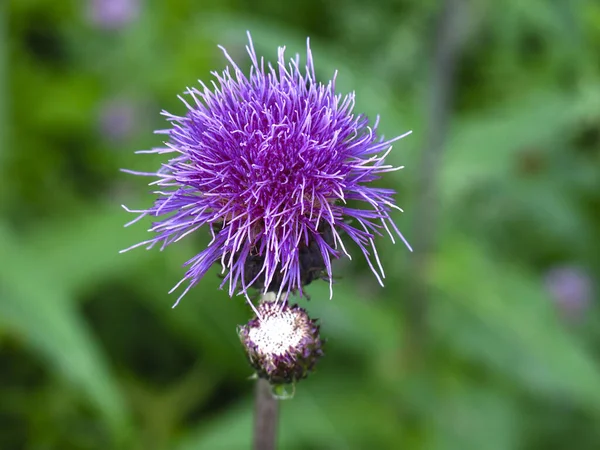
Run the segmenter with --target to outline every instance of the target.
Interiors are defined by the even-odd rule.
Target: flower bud
[[[256,371],[258,377],[266,379],[273,385],[288,384],[304,378],[312,371],[318,359],[323,355],[322,344],[319,334],[319,325],[316,324],[317,320],[310,319],[306,311],[297,305],[289,306],[287,302],[279,303],[263,301],[258,308],[259,317],[255,317],[245,325],[239,328],[238,333],[251,365]]]

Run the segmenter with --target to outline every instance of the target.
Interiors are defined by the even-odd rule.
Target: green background
[[[316,372],[297,386],[295,399],[282,404],[279,442],[282,449],[425,449],[429,450],[600,449],[600,322],[597,288],[561,302],[548,288],[548,272],[555,267],[571,268],[597,284],[600,264],[600,2],[580,0],[484,0],[463,2],[452,29],[458,46],[455,77],[436,66],[434,55],[449,42],[440,38],[442,2],[406,0],[344,1],[139,0],[139,14],[118,26],[103,26],[90,16],[88,1],[4,0],[0,10],[0,450],[91,449],[245,449],[251,445],[253,381],[235,330],[251,316],[241,297],[230,299],[219,286],[216,267],[172,310],[176,296],[166,293],[184,275],[182,264],[209,241],[203,231],[162,252],[139,249],[120,255],[118,251],[148,237],[146,221],[123,229],[130,217],[119,205],[144,208],[153,202],[146,180],[123,174],[118,169],[155,170],[163,158],[132,153],[162,143],[152,131],[166,126],[159,113],[162,108],[179,115],[185,109],[176,96],[226,65],[216,44],[222,44],[244,66],[245,31],[250,29],[258,52],[273,61],[279,44],[304,57],[305,37],[310,36],[319,79],[326,81],[337,68],[339,92],[357,91],[356,111],[381,117],[381,129],[388,138],[413,129],[413,134],[396,144],[388,160],[406,169],[386,175],[379,185],[398,189],[397,202],[407,212],[392,217],[412,244],[424,244],[413,253],[382,238],[377,241],[387,277],[381,289],[361,257],[339,262],[333,301],[324,282],[309,285],[310,302],[300,301],[321,324],[328,346]],[[450,110],[439,99],[438,81],[444,79],[454,98]],[[447,130],[435,117],[449,113]]]

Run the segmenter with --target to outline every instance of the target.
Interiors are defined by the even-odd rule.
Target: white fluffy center
[[[303,337],[303,328],[297,324],[295,314],[286,311],[276,315],[268,315],[261,321],[259,326],[250,329],[249,333],[249,337],[256,345],[259,352],[263,354],[278,355],[282,355],[288,351],[290,347],[296,347],[301,341]]]

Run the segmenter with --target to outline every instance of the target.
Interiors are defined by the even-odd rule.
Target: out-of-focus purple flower
[[[586,310],[590,303],[593,293],[593,283],[589,275],[581,268],[574,266],[558,266],[548,271],[545,277],[545,281],[546,287],[559,309],[566,315],[572,317],[578,317]]]
[[[216,79],[210,87],[201,82],[201,89],[187,88],[187,98],[180,97],[188,109],[183,117],[163,112],[171,127],[157,132],[168,137],[165,146],[143,152],[175,155],[155,173],[127,172],[158,178],[151,184],[158,186],[156,203],[147,210],[129,211],[141,214],[132,223],[147,215],[162,218],[149,229],[157,235],[132,247],[160,245],[162,249],[204,226],[210,230],[212,239],[207,248],[185,264],[190,267],[182,281],[190,281],[180,298],[199,281],[214,263],[220,261],[225,275],[222,286],[228,283],[230,296],[237,291],[244,294],[251,288],[278,293],[303,292],[302,287],[320,277],[332,282],[331,260],[348,254],[340,235],[344,232],[359,247],[380,284],[384,274],[373,240],[385,230],[394,242],[394,233],[410,248],[389,216],[391,208],[399,209],[393,201],[394,190],[374,187],[371,183],[385,173],[401,169],[384,163],[393,143],[407,134],[386,141],[377,135],[378,119],[371,126],[366,116],[353,114],[354,93],[344,96],[335,93],[335,77],[326,84],[317,82],[308,40],[306,66],[301,69],[298,55],[286,63],[283,48],[279,48],[277,63],[273,66],[258,58],[251,41],[247,48],[252,64],[248,77],[221,46],[230,66],[222,73],[212,72]]]
[[[119,29],[129,24],[138,18],[140,11],[140,0],[88,0],[88,17],[91,23],[100,28],[107,29]]]
[[[99,113],[99,126],[101,134],[108,139],[112,141],[121,141],[126,139],[134,133],[136,122],[137,109],[135,104],[130,101],[119,99],[105,101],[101,106]]]

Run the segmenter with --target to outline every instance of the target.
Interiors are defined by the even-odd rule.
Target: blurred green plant
[[[180,265],[209,239],[200,232],[195,243],[172,247],[163,253],[138,250],[120,256],[117,251],[144,238],[144,226],[122,229],[128,218],[118,205],[149,202],[144,183],[119,174],[121,166],[152,171],[158,159],[133,157],[133,151],[160,143],[150,131],[163,127],[159,110],[183,111],[175,95],[224,64],[216,43],[242,55],[246,28],[252,32],[258,52],[272,59],[277,44],[300,51],[308,34],[323,79],[339,69],[339,91],[357,90],[357,109],[382,116],[382,128],[390,135],[412,128],[414,134],[393,149],[392,162],[408,169],[381,182],[397,189],[407,212],[395,217],[410,238],[417,182],[416,164],[422,147],[438,2],[381,0],[368,6],[358,1],[300,2],[287,5],[271,0],[250,6],[236,0],[196,2],[185,0],[140,2],[140,18],[118,29],[100,29],[87,19],[85,2],[10,0],[0,18],[0,58],[9,58],[0,68],[0,255],[0,449],[242,449],[250,445],[252,381],[234,329],[251,315],[246,305],[218,290],[217,268],[174,309],[168,291],[184,273]],[[598,448],[600,319],[594,301],[577,321],[564,323],[544,287],[544,275],[555,263],[585,266],[598,287],[600,260],[600,4],[590,0],[481,1],[471,3],[464,52],[457,74],[455,107],[440,177],[441,214],[437,249],[427,278],[431,301],[425,323],[431,349],[423,367],[416,369],[403,351],[408,321],[401,307],[409,294],[408,255],[389,245],[380,249],[387,275],[386,288],[378,288],[362,262],[340,261],[332,302],[326,285],[310,285],[311,302],[301,302],[321,323],[327,352],[316,374],[301,384],[294,400],[283,405],[280,444],[285,449],[409,448],[463,450]],[[131,135],[117,141],[107,136],[100,119],[107,98],[142,105]]]

